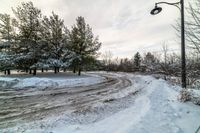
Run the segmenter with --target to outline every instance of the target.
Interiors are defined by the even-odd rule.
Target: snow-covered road
[[[46,133],[50,132],[55,133],[195,133],[200,124],[200,107],[190,103],[182,103],[177,100],[180,88],[176,86],[171,86],[165,81],[156,79],[150,76],[145,76],[122,73],[92,73],[96,75],[102,76],[106,79],[100,83],[87,86],[78,86],[70,88],[51,88],[43,90],[39,90],[29,93],[29,89],[13,98],[12,92],[6,99],[3,96],[1,100],[0,123],[0,127],[3,132],[21,132]],[[13,92],[14,95],[17,92]]]
[[[22,123],[30,121],[38,120],[43,119],[50,116],[55,116],[59,113],[70,112],[77,112],[84,111],[88,108],[99,103],[104,103],[102,102],[108,101],[116,96],[118,98],[118,94],[123,95],[123,91],[127,93],[126,88],[132,84],[130,80],[123,76],[119,76],[110,74],[101,73],[99,78],[100,82],[92,83],[94,78],[99,76],[92,74],[90,78],[89,78],[84,82],[85,78],[81,78],[83,82],[82,84],[72,86],[68,86],[68,81],[73,79],[66,79],[65,86],[51,86],[51,83],[48,83],[45,89],[40,89],[41,85],[35,84],[35,86],[31,85],[32,86],[20,86],[23,88],[16,88],[16,85],[12,88],[0,90],[0,103],[1,107],[0,114],[0,127],[4,128],[15,125],[20,122]],[[51,82],[51,80],[44,79],[44,84],[47,81]],[[102,76],[106,80],[100,80]],[[42,82],[43,79],[40,79],[40,83]],[[123,89],[122,93],[121,93],[120,89]],[[79,80],[72,78],[77,81]],[[18,87],[20,85],[17,83]]]
[[[137,97],[134,104],[127,108],[116,113],[111,116],[104,119],[98,122],[86,125],[80,125],[58,126],[58,128],[54,128],[53,131],[63,133],[67,132],[80,133],[112,133],[110,132],[119,133],[193,133],[197,130],[200,125],[200,107],[196,106],[191,103],[181,103],[177,100],[178,92],[177,90],[181,88],[168,85],[165,81],[161,80],[157,80],[152,77],[148,76],[137,76],[133,79],[138,80],[137,85],[140,89],[142,85],[144,88],[143,88],[140,93]],[[142,83],[146,83],[145,87],[144,87]]]

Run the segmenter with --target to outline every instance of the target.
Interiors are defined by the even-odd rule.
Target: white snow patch
[[[11,88],[22,89],[26,87],[33,87],[39,89],[44,89],[47,87],[70,87],[79,86],[90,85],[102,82],[105,80],[103,77],[95,75],[90,74],[90,75],[82,77],[77,76],[75,77],[70,77],[70,76],[66,78],[67,77],[55,77],[57,78],[51,77],[30,77],[24,78],[18,77],[20,78],[4,77],[0,77],[0,86],[1,86],[5,87],[6,85],[10,87]],[[12,86],[9,86],[10,82],[11,83],[13,82]]]

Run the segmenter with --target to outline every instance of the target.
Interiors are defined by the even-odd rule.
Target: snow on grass
[[[53,87],[51,88],[58,87],[66,87],[81,86],[94,84],[102,82],[105,80],[104,78],[99,76],[90,74],[88,75],[79,76],[63,74],[48,74],[44,75],[38,75],[38,77],[22,76],[6,77],[0,77],[0,87],[2,87],[20,89],[31,87],[33,87],[39,89],[44,89],[47,87]]]

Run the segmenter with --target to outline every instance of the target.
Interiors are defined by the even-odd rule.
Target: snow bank
[[[0,77],[0,89],[3,88],[10,88],[17,84],[18,82],[19,84],[19,79],[15,78],[12,78]]]
[[[67,78],[65,77],[55,77],[57,78],[52,77],[46,78],[48,77],[36,77],[20,78],[22,77],[17,78],[5,77],[0,77],[0,88],[2,89],[7,88],[22,89],[26,88],[31,87],[39,89],[44,89],[48,87],[66,87],[81,86],[94,84],[102,82],[105,80],[103,77],[98,76],[90,74],[89,76],[85,76],[81,77],[77,76],[76,77],[72,76],[73,77],[68,76]]]

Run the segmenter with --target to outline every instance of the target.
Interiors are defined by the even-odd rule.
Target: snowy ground
[[[21,89],[33,87],[37,89],[44,89],[50,87],[72,87],[77,86],[90,85],[94,84],[99,83],[105,80],[103,77],[97,75],[91,74],[84,74],[80,76],[70,73],[60,73],[56,74],[52,73],[39,73],[39,74],[33,77],[32,75],[21,75],[17,74],[8,76],[7,77],[3,76],[0,77],[0,89],[8,89],[12,88],[17,89]]]
[[[158,80],[150,76],[145,76],[122,73],[106,73],[102,72],[100,73],[91,73],[88,75],[96,75],[98,83],[92,84],[92,85],[87,82],[81,86],[71,87],[67,88],[66,86],[56,88],[47,88],[44,90],[35,89],[34,95],[26,95],[30,93],[30,88],[23,89],[19,91],[12,90],[0,91],[0,105],[2,108],[0,112],[0,127],[3,132],[11,132],[56,133],[135,133],[194,133],[200,125],[200,107],[189,102],[187,103],[182,103],[177,100],[181,88],[176,86],[172,86],[162,79]]]

